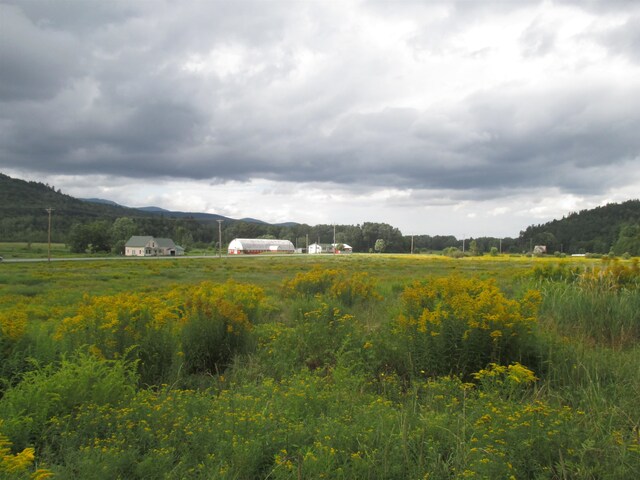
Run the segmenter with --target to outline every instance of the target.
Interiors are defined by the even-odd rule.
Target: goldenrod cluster
[[[501,363],[518,356],[522,337],[528,336],[536,323],[537,308],[541,297],[538,291],[529,291],[522,300],[508,299],[492,281],[451,276],[424,282],[415,282],[404,290],[401,296],[403,309],[396,321],[396,334],[407,338],[415,361],[425,364],[418,366],[430,373],[453,373],[466,374],[483,367],[490,361]]]
[[[356,272],[352,273],[339,269],[324,269],[317,267],[307,272],[298,274],[292,279],[285,282],[283,287],[284,295],[288,297],[304,296],[308,298],[314,296],[321,295],[338,300],[345,305],[351,305],[358,301],[375,300],[381,298],[376,291],[376,282],[365,272]]]

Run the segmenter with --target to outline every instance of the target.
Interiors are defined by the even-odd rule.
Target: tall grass
[[[541,307],[542,318],[547,327],[557,329],[560,334],[571,337],[581,337],[586,341],[616,349],[626,348],[635,344],[640,340],[640,289],[613,289],[589,288],[574,284],[556,283],[549,283],[543,286],[543,301]]]
[[[640,419],[636,411],[640,390],[640,350],[637,346],[638,298],[630,283],[606,289],[607,282],[564,278],[530,278],[531,265],[549,266],[550,262],[527,259],[446,259],[418,256],[355,256],[340,258],[276,257],[99,263],[14,266],[3,265],[0,286],[0,357],[3,386],[0,415],[0,478],[10,478],[3,470],[21,461],[20,478],[28,478],[44,465],[60,478],[254,478],[258,479],[341,478],[397,479],[530,478],[626,479],[640,476]],[[582,276],[594,263],[568,264]],[[21,288],[38,288],[30,297]]]

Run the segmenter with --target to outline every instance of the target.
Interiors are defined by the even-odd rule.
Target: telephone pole
[[[48,212],[48,260],[50,263],[51,259],[51,215],[54,210],[54,209],[50,207],[45,210]]]
[[[334,223],[333,225],[333,254],[337,253],[336,252],[337,247],[336,242],[336,228]]]
[[[221,226],[223,222],[223,220],[221,219],[217,219],[218,224],[219,226],[218,231],[219,229],[219,258],[221,258],[222,248],[222,243]]]

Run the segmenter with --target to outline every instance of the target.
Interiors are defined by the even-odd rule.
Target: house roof
[[[148,242],[155,241],[158,248],[175,248],[176,246],[173,240],[168,238],[155,238],[152,236],[133,236],[126,242],[125,247],[134,247],[132,248],[144,247],[150,243]]]
[[[148,243],[154,239],[154,237],[150,236],[133,236],[126,242],[125,247],[145,247]]]
[[[156,238],[155,240],[159,248],[175,248],[176,246],[173,240],[168,238]]]

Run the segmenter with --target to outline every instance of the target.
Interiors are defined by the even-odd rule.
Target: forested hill
[[[612,251],[619,255],[627,252],[633,255],[640,255],[640,200],[635,199],[618,204],[614,203],[588,210],[570,213],[567,217],[540,225],[530,226],[520,234],[520,244],[547,245],[547,252],[562,251],[568,253],[607,253]]]
[[[0,242],[47,242],[48,226],[47,208],[53,208],[51,234],[53,242],[66,243],[72,251],[80,253],[85,251],[122,253],[127,239],[132,235],[148,235],[171,238],[177,243],[187,249],[198,246],[218,245],[218,219],[223,219],[222,240],[224,244],[235,238],[274,238],[289,239],[298,247],[314,242],[330,243],[334,237],[337,243],[349,243],[355,251],[364,252],[373,249],[379,239],[384,240],[385,251],[400,252],[409,250],[410,238],[404,238],[398,229],[383,223],[366,222],[361,225],[310,225],[296,223],[270,224],[253,219],[236,220],[211,214],[176,212],[156,209],[148,211],[101,203],[83,201],[57,191],[54,186],[12,178],[0,173]]]
[[[122,216],[135,217],[148,217],[150,214],[133,209],[113,205],[89,203],[65,194],[51,186],[43,183],[16,179],[0,173],[0,239],[7,241],[42,241],[44,232],[48,230],[48,215],[46,209],[51,208],[55,220],[52,224],[52,235],[55,240],[62,240],[73,224],[99,220],[113,220]]]

